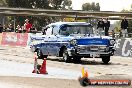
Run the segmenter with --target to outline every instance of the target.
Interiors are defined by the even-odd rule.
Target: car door
[[[49,39],[52,34],[52,28],[54,27],[50,26],[46,28],[46,33],[45,31],[46,35],[44,39],[44,43],[43,41],[41,49],[44,56],[45,55],[49,55],[50,54],[50,50],[52,49],[49,49],[53,47],[50,47],[50,42],[49,44],[50,40]]]
[[[43,46],[43,54],[46,55],[44,54],[52,56],[51,55],[53,56],[54,54],[55,56],[58,55],[59,49],[58,42],[57,41],[58,39],[57,34],[58,36],[58,32],[57,29],[58,31],[57,26],[53,26],[53,25],[49,27],[48,26],[46,33],[46,35]],[[53,30],[54,30],[54,31],[53,32]]]
[[[58,30],[59,30],[58,27],[59,26],[53,25],[52,28],[52,32],[50,36],[49,34],[48,41],[49,46],[48,44],[49,55],[53,55],[57,56],[59,51],[59,47],[60,49],[59,45],[60,46],[58,42],[58,37],[59,39],[58,34],[59,33]]]

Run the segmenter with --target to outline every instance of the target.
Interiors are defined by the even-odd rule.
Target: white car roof
[[[65,24],[72,25],[76,25],[80,24],[81,25],[90,25],[90,23],[84,22],[54,22],[56,23],[52,23],[46,26],[56,25],[59,26]]]

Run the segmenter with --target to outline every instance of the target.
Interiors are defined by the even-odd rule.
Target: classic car
[[[37,54],[38,58],[47,58],[47,56],[54,56],[63,57],[63,60],[66,62],[70,62],[73,58],[73,61],[80,61],[82,57],[91,58],[102,58],[103,63],[107,63],[106,64],[110,61],[110,56],[114,55],[115,48],[114,47],[115,40],[112,37],[95,34],[93,26],[89,23],[83,22],[55,22],[57,23],[52,23],[46,26],[44,29],[45,35],[42,36],[32,37],[33,42],[34,41],[40,41],[37,43],[35,43],[31,45],[31,50],[38,53]]]

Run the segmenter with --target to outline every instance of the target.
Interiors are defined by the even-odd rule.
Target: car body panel
[[[111,56],[114,51],[114,46],[110,44],[110,41],[112,38],[108,36],[99,36],[92,34],[75,34],[65,35],[59,34],[61,30],[64,27],[79,27],[79,25],[88,27],[92,28],[91,24],[83,22],[59,22],[55,23],[52,23],[45,27],[46,31],[46,35],[39,36],[33,37],[32,36],[32,40],[36,41],[37,39],[39,42],[32,44],[31,45],[31,50],[33,51],[37,51],[35,50],[40,49],[42,51],[43,55],[50,55],[59,56],[60,52],[62,47],[65,47],[67,49],[69,56],[78,56],[87,57],[91,57],[95,55],[103,56]],[[71,41],[74,40],[77,42],[76,45],[71,44]],[[106,49],[105,51],[101,50],[103,51],[100,50],[101,48],[103,49],[107,48]],[[69,29],[69,30],[73,31],[70,29]]]

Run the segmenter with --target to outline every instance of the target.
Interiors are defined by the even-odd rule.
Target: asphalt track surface
[[[84,67],[89,73],[89,78],[94,79],[128,79],[132,80],[132,59],[131,57],[127,57],[115,56],[111,57],[111,60],[109,64],[107,65],[103,64],[101,60],[102,59],[90,58],[84,58],[83,57],[82,62],[78,63],[70,62],[72,63],[67,63],[63,62],[60,58],[54,57],[48,57],[47,60],[47,70],[49,74],[48,75],[44,75],[32,74],[31,71],[33,70],[34,56],[32,52],[30,52],[28,48],[14,47],[8,47],[0,46],[0,62],[1,60],[0,67],[0,88],[82,88],[79,83],[78,80],[78,78],[81,74],[81,68]],[[92,87],[87,86],[86,88],[111,88],[111,86],[90,86]],[[112,86],[112,88],[132,88],[132,86],[121,86],[123,87],[116,86]],[[41,65],[42,61],[43,60],[39,60],[38,61]]]

